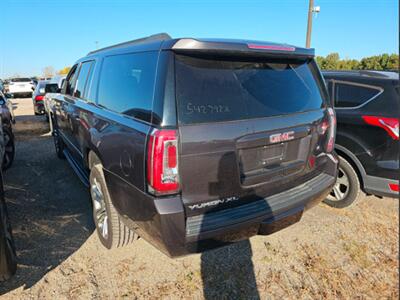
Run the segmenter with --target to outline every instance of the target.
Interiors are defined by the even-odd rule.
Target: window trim
[[[365,84],[349,81],[339,80],[333,79],[326,80],[332,82],[332,94],[334,109],[344,110],[357,109],[361,108],[366,105],[373,100],[380,96],[384,91],[385,90],[381,87]],[[350,107],[338,107],[335,105],[336,101],[336,89],[335,87],[336,83],[347,85],[360,87],[378,90],[379,92],[375,95],[363,103],[359,105]]]

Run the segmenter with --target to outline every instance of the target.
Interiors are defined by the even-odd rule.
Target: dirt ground
[[[141,238],[128,247],[111,251],[102,247],[94,230],[88,193],[65,161],[56,158],[51,137],[47,132],[44,117],[33,117],[30,99],[14,99],[17,107],[16,143],[17,153],[13,167],[5,173],[6,198],[8,203],[16,244],[19,263],[16,277],[0,285],[1,299],[148,299],[168,298],[222,299],[341,298],[389,298],[398,299],[399,215],[399,199],[364,197],[350,208],[339,210],[321,204],[306,213],[300,223],[269,236],[257,236],[234,245],[201,254],[171,260]]]

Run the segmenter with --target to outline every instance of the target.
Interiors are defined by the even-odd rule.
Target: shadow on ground
[[[233,245],[211,251],[204,252],[201,256],[201,274],[203,282],[203,288],[204,298],[208,300],[215,299],[260,299],[258,292],[252,259],[252,250],[249,240],[245,240]]]
[[[84,243],[94,230],[88,192],[73,173],[66,161],[57,159],[54,151],[51,135],[44,136],[34,135],[28,138],[16,135],[16,156],[13,166],[4,174],[6,199],[10,215],[18,257],[18,269],[16,275],[8,281],[0,284],[0,295],[22,286],[29,288],[42,278],[45,274],[60,264],[79,248]]]

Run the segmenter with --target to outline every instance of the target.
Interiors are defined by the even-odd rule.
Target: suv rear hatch
[[[26,92],[32,92],[32,83],[31,79],[27,78],[14,78],[16,79],[12,79],[9,84],[9,90],[11,93]]]
[[[300,184],[314,176],[317,172],[310,160],[325,141],[323,124],[327,117],[326,106],[326,95],[321,77],[314,61],[309,58],[283,58],[242,56],[238,57],[189,55],[175,54],[176,93],[180,148],[179,153],[179,167],[180,183],[184,205],[188,216],[239,205],[278,193]]]

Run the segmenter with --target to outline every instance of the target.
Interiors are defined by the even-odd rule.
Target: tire
[[[58,129],[56,128],[54,128],[53,133],[53,139],[55,147],[55,150],[58,158],[63,159],[65,159],[64,151],[65,147],[64,143],[62,139],[59,135]]]
[[[11,129],[6,127],[3,127],[4,141],[5,145],[5,149],[2,167],[3,170],[6,170],[12,166],[15,155],[15,148],[14,137],[13,133]]]
[[[94,223],[95,223],[98,236],[101,242],[106,248],[111,249],[121,247],[129,244],[138,238],[135,232],[126,226],[121,220],[118,213],[112,203],[105,181],[102,165],[98,163],[91,168],[90,177],[90,191],[92,202]]]
[[[343,157],[339,156],[339,165],[338,176],[336,184],[331,193],[324,201],[327,205],[337,208],[344,208],[349,206],[355,202],[359,197],[361,189],[360,188],[360,183],[357,172],[349,162]]]
[[[2,194],[0,201],[0,282],[8,279],[15,274],[17,266],[17,261],[14,241],[13,237],[7,209],[5,201]]]

